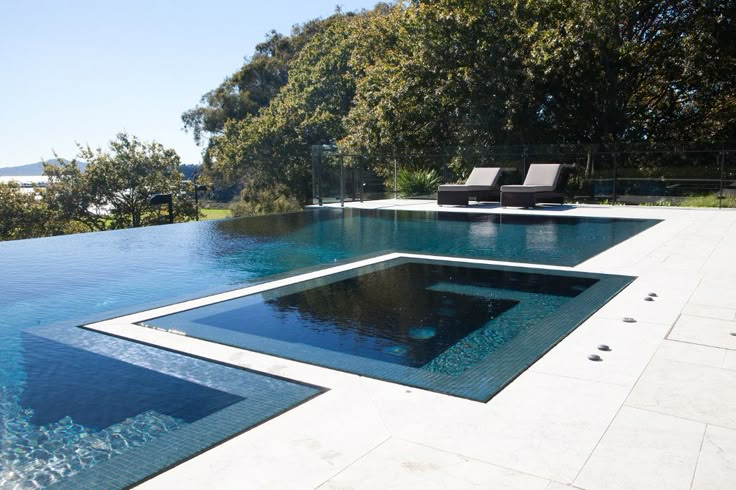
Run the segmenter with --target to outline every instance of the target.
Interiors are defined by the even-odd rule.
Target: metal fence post
[[[522,158],[521,175],[521,179],[522,183],[524,181],[526,177],[527,167],[527,162],[528,148],[525,144],[522,148]]]
[[[613,168],[612,191],[612,204],[615,204],[617,199],[617,154],[615,145],[614,144],[612,153],[613,161]]]
[[[720,189],[718,198],[719,204],[719,209],[723,208],[722,207],[724,197],[724,190],[725,168],[725,151],[721,150],[718,154],[718,158],[720,158]]]
[[[312,145],[311,151],[312,155],[312,204],[314,204],[315,197],[317,199],[319,207],[323,205],[322,184],[322,167],[321,163],[323,150],[322,145]]]
[[[357,183],[360,187],[359,192],[360,198],[360,202],[363,203],[364,201],[364,191],[365,187],[364,174],[364,157],[361,155],[356,156],[358,163],[357,169],[358,175]]]
[[[393,151],[394,169],[394,199],[398,199],[398,192],[397,173],[397,165],[398,167],[397,161],[396,150],[394,147]]]
[[[344,159],[341,153],[339,157],[340,167],[340,199],[341,207],[344,207],[345,182],[344,167]]]

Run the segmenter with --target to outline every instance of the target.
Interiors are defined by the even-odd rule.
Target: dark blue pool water
[[[44,381],[44,373],[28,368],[23,330],[61,321],[65,339],[79,334],[72,326],[92,318],[112,317],[112,312],[129,312],[255,281],[263,277],[306,267],[330,265],[338,261],[383,251],[398,250],[572,266],[656,224],[654,220],[635,220],[481,216],[462,213],[427,213],[317,209],[284,216],[196,223],[0,243],[0,412],[0,418],[14,412],[24,424],[34,425],[35,408],[22,405],[20,400],[40,406],[43,402],[43,383],[56,384],[66,368],[61,368]],[[66,379],[68,393],[85,390],[88,382],[71,373]],[[59,413],[79,411],[85,403],[69,400],[69,408],[58,407]],[[4,467],[14,448],[3,445],[0,466]],[[102,344],[115,340],[96,335]],[[33,384],[33,397],[24,391]],[[70,350],[63,356],[75,357]]]
[[[52,485],[56,488],[123,488],[157,473],[223,440],[231,437],[320,393],[318,388],[213,363],[63,325],[28,328],[21,333],[23,382],[2,387],[0,394],[2,442],[0,449],[0,488],[34,488]]]
[[[182,331],[190,336],[419,387],[482,401],[487,400],[631,281],[630,277],[472,264],[426,259],[399,258],[247,296],[144,321],[143,325]]]

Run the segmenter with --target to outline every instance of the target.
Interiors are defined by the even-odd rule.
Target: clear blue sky
[[[71,158],[77,155],[76,143],[103,148],[118,132],[126,131],[146,141],[154,140],[177,150],[184,163],[200,163],[200,150],[182,129],[180,114],[196,105],[203,94],[214,88],[242,65],[244,57],[252,55],[255,47],[272,28],[287,35],[293,25],[332,14],[338,4],[345,12],[371,8],[377,0],[65,0],[0,0],[0,167],[25,164],[52,158],[54,150],[60,157]]]

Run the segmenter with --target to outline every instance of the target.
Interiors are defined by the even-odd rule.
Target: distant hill
[[[10,167],[0,167],[0,176],[38,176],[43,175],[43,162],[38,162],[36,163]],[[68,162],[68,160],[62,159],[52,159],[47,161],[47,163],[57,165]],[[86,167],[86,162],[76,161],[81,171],[83,171]]]
[[[10,167],[0,167],[0,176],[39,176],[43,175],[43,161],[35,163]],[[183,164],[178,168],[185,176],[186,179],[191,179],[193,174],[200,169],[200,165],[188,164]],[[47,161],[47,163],[58,165],[62,163],[68,162],[68,160],[62,159],[52,159]],[[81,171],[85,170],[87,163],[80,161],[76,161]]]

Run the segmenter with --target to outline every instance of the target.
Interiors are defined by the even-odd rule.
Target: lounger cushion
[[[562,164],[532,164],[529,168],[528,172],[524,181],[524,185],[537,186],[542,186],[547,188],[545,189],[537,189],[537,192],[542,191],[553,191],[557,185],[561,172]]]
[[[466,186],[478,186],[491,187],[495,186],[501,173],[501,169],[497,167],[474,167],[465,183]]]

